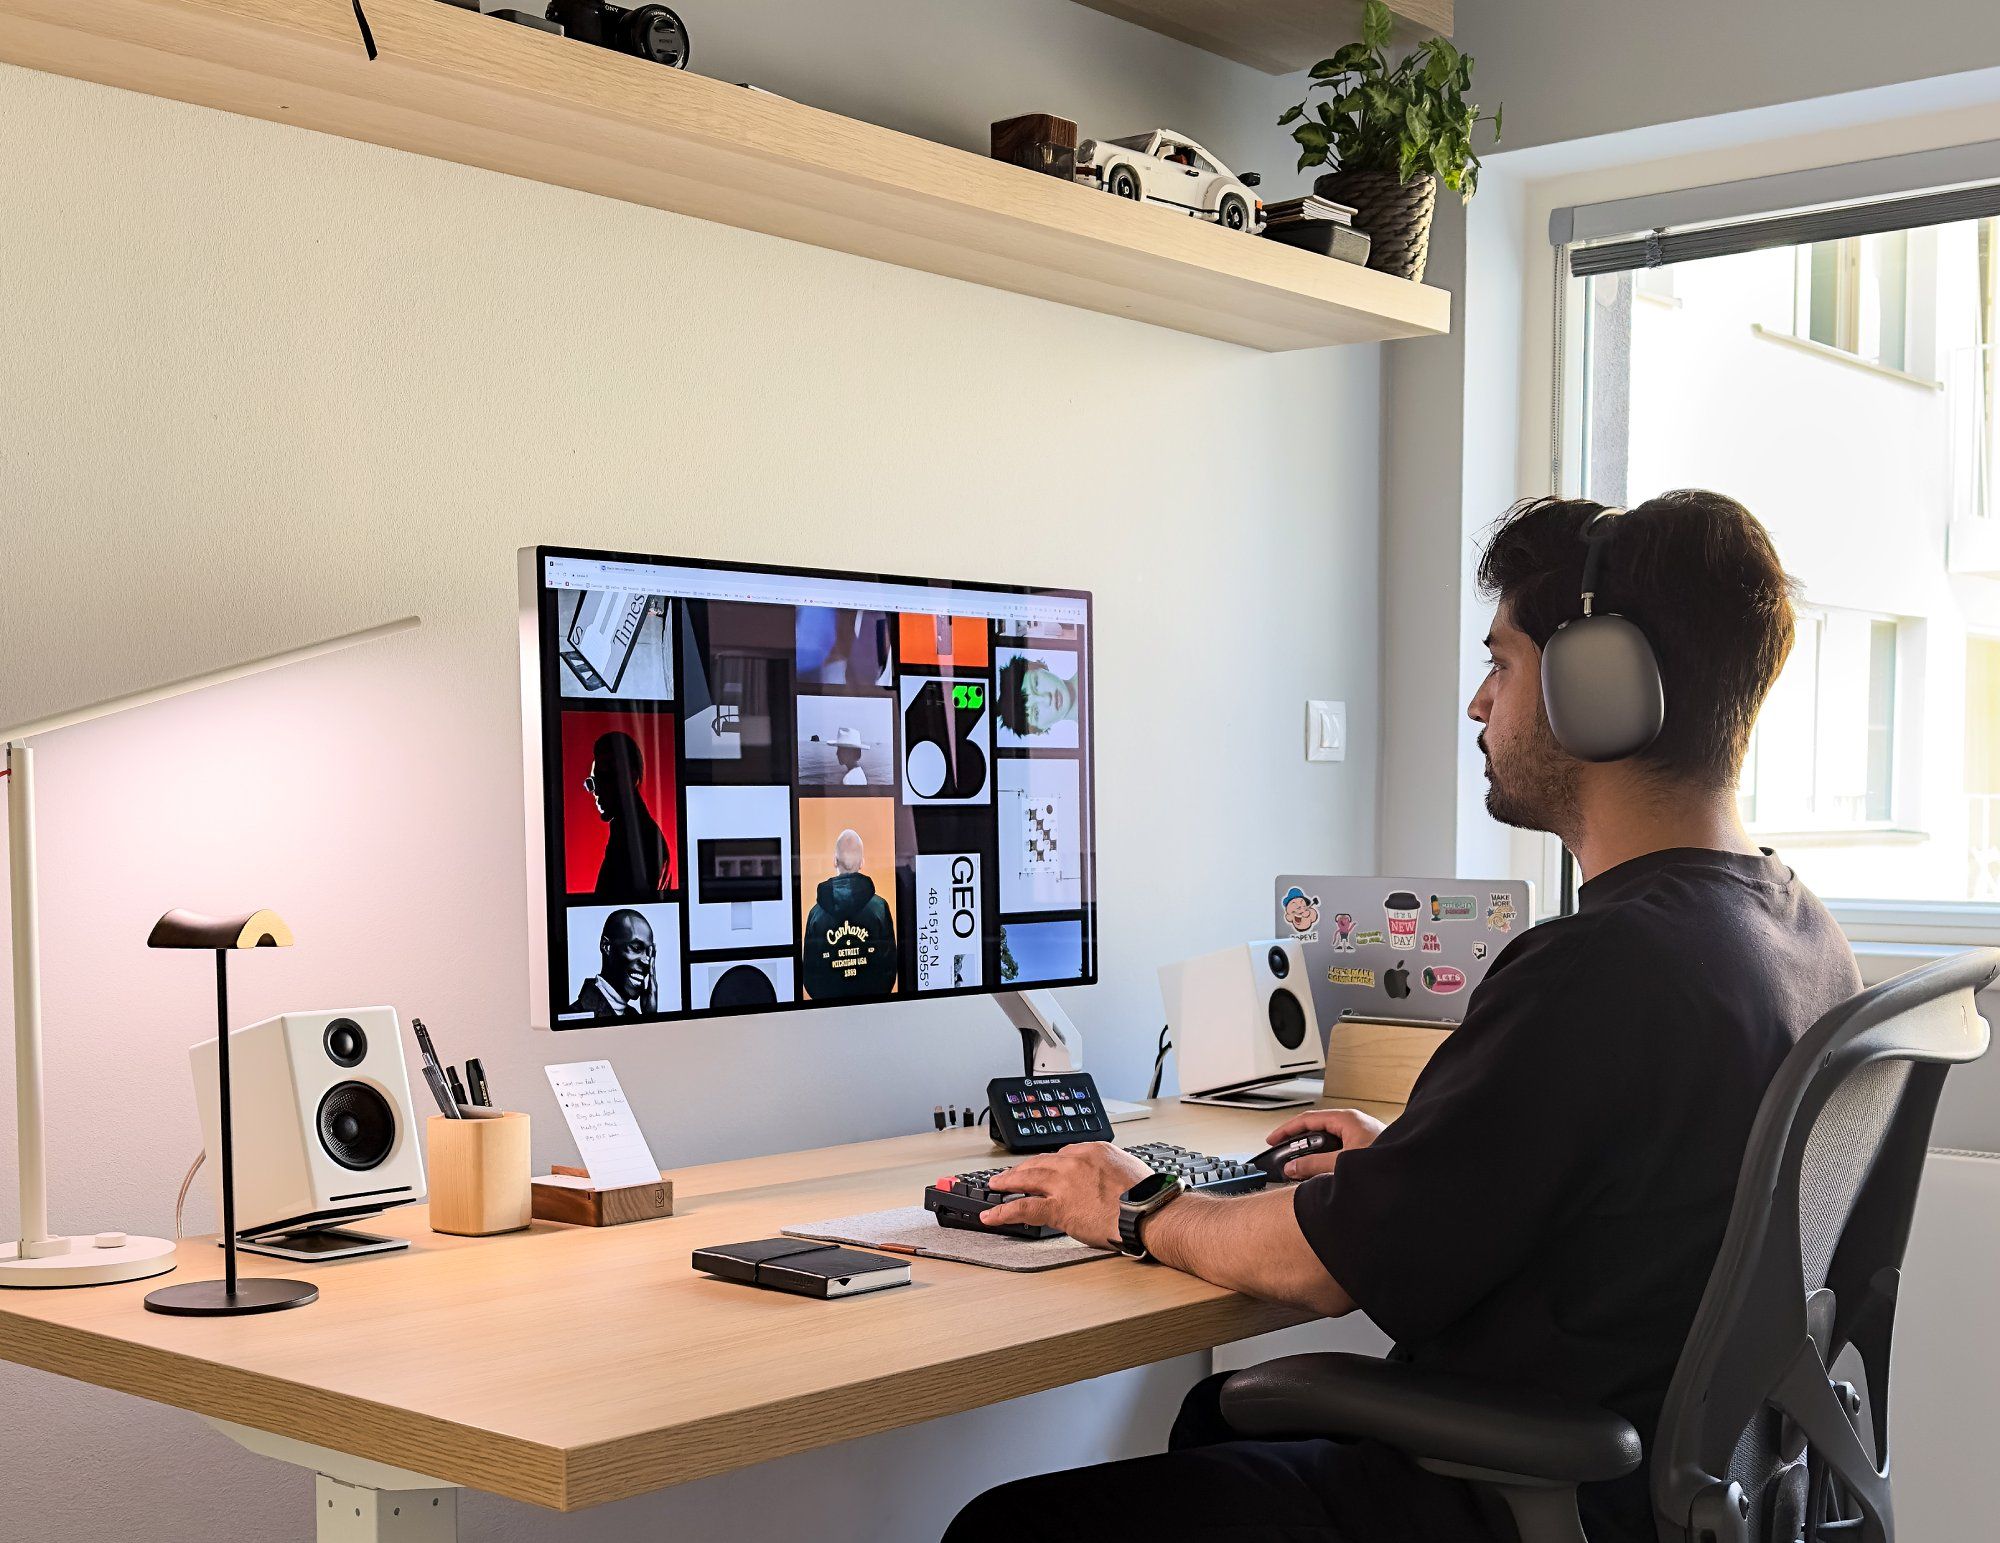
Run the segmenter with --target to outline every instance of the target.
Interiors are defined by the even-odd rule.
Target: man
[[[1585,876],[1578,913],[1522,932],[1508,943],[1390,1128],[1354,1111],[1312,1111],[1285,1121],[1270,1140],[1317,1127],[1340,1137],[1342,1150],[1293,1162],[1300,1184],[1234,1199],[1181,1195],[1144,1220],[1139,1241],[1160,1261],[1236,1289],[1334,1316],[1362,1308],[1413,1362],[1608,1407],[1632,1420],[1650,1445],[1662,1400],[1722,1237],[1742,1154],[1763,1091],[1797,1035],[1860,986],[1852,955],[1824,908],[1783,864],[1748,839],[1734,795],[1749,732],[1794,637],[1790,587],[1762,527],[1732,499],[1681,491],[1616,518],[1597,601],[1642,626],[1657,653],[1667,701],[1664,728],[1647,748],[1623,761],[1590,765],[1566,755],[1551,734],[1540,699],[1540,650],[1560,623],[1578,615],[1585,529],[1599,505],[1543,499],[1517,507],[1497,530],[1480,563],[1482,590],[1498,599],[1487,674],[1467,712],[1482,728],[1490,813],[1507,823],[1557,834]],[[980,1496],[953,1524],[947,1543],[1013,1537],[1027,1515],[1039,1542],[1087,1537],[1431,1543],[1512,1538],[1460,1481],[1430,1474],[1376,1443],[1236,1441],[1222,1420],[1215,1377],[1191,1391],[1166,1454],[1018,1482]],[[1039,1221],[1100,1245],[1115,1238],[1119,1194],[1146,1174],[1138,1160],[1098,1143],[1029,1159],[993,1182],[1029,1197],[985,1213],[988,1222]],[[1652,1543],[1645,1469],[1615,1484],[1586,1486],[1580,1498],[1591,1543]]]
[[[1060,724],[1077,719],[1079,691],[1074,680],[1059,675],[1043,658],[1015,655],[1003,666],[998,675],[995,708],[1002,725],[1020,739],[1047,734]]]
[[[632,1015],[651,1015],[657,1011],[657,990],[655,976],[655,938],[650,924],[640,912],[630,909],[617,909],[607,916],[600,935],[600,973],[585,982],[569,1011],[589,1014],[595,1022],[613,1021]]]
[[[865,858],[863,839],[851,828],[836,837],[835,874],[820,883],[807,919],[801,978],[807,995],[813,999],[886,995],[893,990],[899,969],[893,920],[886,902],[877,894],[873,880],[861,871]]]
[[[593,893],[596,898],[611,900],[657,899],[671,888],[670,849],[659,825],[647,807],[639,787],[644,765],[638,743],[627,733],[613,731],[600,736],[594,744],[592,768],[583,782],[607,828],[606,845]]]

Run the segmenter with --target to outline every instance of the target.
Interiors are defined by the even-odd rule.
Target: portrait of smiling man
[[[1177,1194],[1131,1224],[1146,1257],[1226,1287],[1333,1317],[1361,1310],[1394,1339],[1398,1359],[1603,1406],[1633,1421],[1647,1445],[1724,1230],[1744,1149],[1765,1088],[1795,1039],[1822,1013],[1861,989],[1851,950],[1825,909],[1777,855],[1754,844],[1739,819],[1736,788],[1750,730],[1794,640],[1793,588],[1763,527],[1738,502],[1715,493],[1682,490],[1619,513],[1587,501],[1536,500],[1514,507],[1492,532],[1478,574],[1494,603],[1487,672],[1470,704],[1496,820],[1560,837],[1583,877],[1577,912],[1519,932],[1506,945],[1390,1127],[1351,1109],[1302,1112],[1269,1133],[1273,1143],[1313,1128],[1333,1133],[1341,1150],[1293,1162],[1294,1183],[1235,1198]],[[1295,1543],[1511,1543],[1512,1525],[1484,1510],[1471,1489],[1371,1442],[1240,1440],[1226,1425],[1216,1376],[1190,1390],[1164,1453],[1008,1483],[973,1500],[950,1526],[947,1543],[1015,1538],[1025,1517],[1039,1542],[1119,1536]],[[1604,520],[1595,606],[1635,622],[1657,658],[1666,709],[1657,736],[1623,759],[1586,762],[1562,748],[1543,705],[1542,652],[1561,625],[1581,616],[1587,530]],[[988,1223],[1040,1222],[1102,1247],[1120,1244],[1120,1198],[1153,1177],[1136,1156],[1093,1142],[1030,1158],[991,1182],[1022,1197],[985,1213]],[[1581,1491],[1591,1543],[1648,1543],[1655,1538],[1645,1468]]]

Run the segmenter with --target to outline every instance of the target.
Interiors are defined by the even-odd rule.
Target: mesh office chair
[[[1661,1543],[1891,1543],[1894,1534],[1887,1457],[1888,1360],[1898,1281],[1935,1108],[1949,1067],[1983,1055],[1989,1036],[1973,997],[2000,976],[2000,950],[1979,950],[1938,961],[1863,992],[1825,1015],[1795,1045],[1769,1087],[1750,1135],[1725,1236],[1667,1395],[1654,1447],[1650,1489]],[[1600,1409],[1370,1357],[1325,1353],[1289,1357],[1235,1374],[1222,1393],[1223,1414],[1243,1436],[1371,1438],[1401,1449],[1425,1469],[1465,1479],[1511,1512],[1522,1543],[1587,1543],[1576,1510],[1577,1485],[1620,1478],[1642,1460],[1638,1434],[1625,1419]]]

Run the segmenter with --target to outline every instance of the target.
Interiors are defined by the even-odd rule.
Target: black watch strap
[[[1145,1221],[1185,1191],[1178,1178],[1170,1178],[1158,1192],[1145,1201],[1137,1203],[1121,1197],[1118,1218],[1118,1240],[1120,1252],[1136,1260],[1149,1260],[1152,1256],[1143,1243],[1142,1232]]]

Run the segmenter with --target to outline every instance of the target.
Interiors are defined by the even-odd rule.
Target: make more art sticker
[[[1490,892],[1486,913],[1486,925],[1490,929],[1505,933],[1509,932],[1517,914],[1511,894],[1504,891]]]

